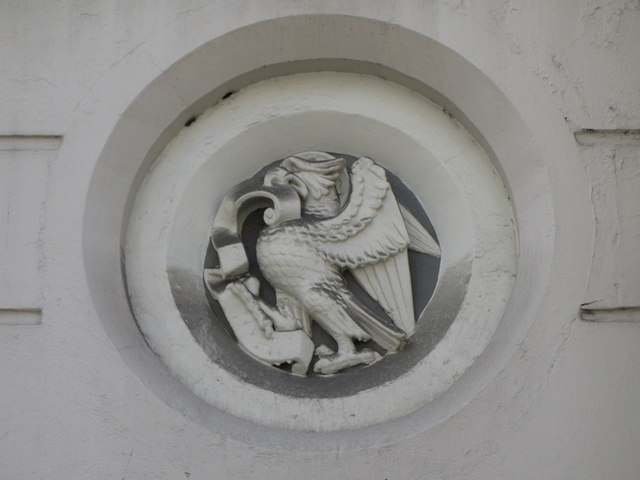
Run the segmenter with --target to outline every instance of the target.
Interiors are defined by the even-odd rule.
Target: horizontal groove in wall
[[[640,129],[634,129],[622,130],[624,129],[610,130],[584,129],[573,133],[578,144],[583,146],[606,145],[636,145],[640,146]]]
[[[621,322],[625,323],[636,322],[640,323],[640,307],[626,307],[622,308],[600,309],[594,309],[582,308],[580,311],[580,316],[582,320],[590,322],[600,322],[604,323],[615,322]]]
[[[55,150],[59,148],[63,137],[59,135],[0,135],[0,151],[13,151],[36,150]]]
[[[42,314],[41,309],[34,308],[32,309],[0,309],[0,326],[39,325],[42,323]]]

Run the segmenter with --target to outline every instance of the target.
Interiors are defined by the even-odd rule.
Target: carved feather
[[[377,301],[394,322],[395,325],[411,336],[415,328],[415,319],[413,305],[411,280],[409,270],[407,251],[406,250],[377,264],[363,266],[352,270],[353,275],[366,292]]]
[[[440,257],[441,253],[440,247],[434,238],[430,234],[405,206],[400,203],[400,211],[404,220],[409,237],[409,249],[436,257]]]
[[[350,199],[343,211],[338,216],[309,224],[309,233],[319,251],[327,261],[340,267],[350,269],[365,291],[386,311],[397,327],[410,334],[414,331],[415,321],[413,306],[411,281],[407,254],[410,238],[400,207],[387,180],[385,171],[369,159],[361,158],[352,165],[352,189]]]
[[[307,234],[316,243],[316,247],[326,260],[342,268],[353,269],[364,265],[378,263],[405,250],[409,243],[409,237],[398,204],[387,180],[385,171],[368,159],[361,158],[352,165],[352,191],[351,196],[344,210],[335,217],[308,224]]]
[[[406,338],[404,333],[389,326],[384,323],[374,314],[356,300],[354,296],[348,295],[345,299],[349,313],[353,318],[357,319],[357,322],[377,344],[384,348],[389,352],[395,352],[401,348]]]

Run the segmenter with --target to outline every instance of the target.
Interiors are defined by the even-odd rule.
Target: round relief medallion
[[[398,85],[372,77],[340,73],[298,74],[260,82],[233,94],[186,126],[163,151],[139,188],[127,230],[125,257],[128,290],[135,317],[150,346],[177,378],[207,402],[231,414],[269,426],[302,430],[329,431],[363,427],[401,417],[428,403],[458,379],[487,346],[502,317],[516,273],[516,238],[509,196],[491,160],[472,136],[438,105]]]

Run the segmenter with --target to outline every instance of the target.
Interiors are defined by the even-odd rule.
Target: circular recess
[[[369,365],[361,365],[340,371],[338,375],[319,377],[313,369],[313,363],[319,358],[315,356],[304,378],[287,376],[282,373],[290,370],[290,365],[281,365],[279,372],[255,360],[237,345],[232,327],[219,303],[207,292],[208,305],[203,302],[201,295],[193,296],[192,291],[201,290],[202,279],[193,275],[191,270],[169,268],[169,279],[176,306],[195,339],[211,359],[248,382],[267,389],[276,387],[279,393],[300,397],[336,397],[348,395],[380,384],[403,373],[428,353],[442,337],[455,317],[454,315],[432,315],[433,306],[427,313],[427,307],[437,285],[440,262],[440,258],[408,249],[407,253],[410,279],[409,295],[413,297],[413,308],[417,322],[417,335],[411,335],[401,355],[390,354],[372,340],[362,344],[358,343],[356,347],[372,349],[382,356],[393,355],[393,359],[389,359]],[[241,238],[250,261],[250,273],[259,280],[261,287],[260,298],[271,305],[275,305],[275,293],[256,264],[256,240],[264,226],[263,210],[257,210],[245,220]],[[417,219],[433,237],[437,237],[420,201],[399,178],[387,170],[386,175],[395,199]],[[342,274],[351,293],[371,311],[386,319],[386,324],[393,324],[392,319],[381,309],[380,304],[369,296],[349,269],[344,269]],[[335,340],[313,321],[311,339],[317,347],[325,345],[336,351]],[[221,264],[213,246],[209,242],[204,264],[205,268],[217,267]],[[458,289],[458,295],[449,295],[450,311],[457,311],[455,301],[459,306],[464,295],[463,289]],[[349,169],[357,159],[350,155],[334,153],[335,157],[344,158]],[[279,165],[279,160],[260,170],[254,177],[262,180],[266,171]]]
[[[473,137],[438,105],[399,85],[370,76],[341,73],[308,73],[266,80],[238,91],[191,122],[166,147],[139,187],[126,233],[125,256],[127,282],[134,315],[151,348],[182,383],[207,402],[231,414],[268,426],[299,430],[330,431],[365,427],[401,417],[428,403],[454,383],[484,350],[500,322],[512,289],[516,271],[516,236],[510,200],[502,181],[490,159]],[[428,214],[443,249],[437,286],[406,349],[369,367],[328,378],[298,378],[259,364],[242,355],[223,328],[216,327],[201,278],[212,221],[220,202],[230,188],[276,160],[310,149],[372,158],[402,181]]]

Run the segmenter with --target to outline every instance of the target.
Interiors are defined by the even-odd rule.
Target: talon
[[[271,338],[273,333],[273,325],[270,323],[266,323],[263,325],[262,326],[264,334],[267,339]]]
[[[331,348],[324,344],[322,344],[315,348],[315,354],[320,357],[326,357],[331,355],[335,353],[335,351],[331,349]]]
[[[329,375],[346,368],[362,364],[371,364],[377,361],[381,358],[380,354],[370,349],[365,349],[355,352],[340,352],[327,356],[323,357],[314,364],[314,372],[326,375]]]

